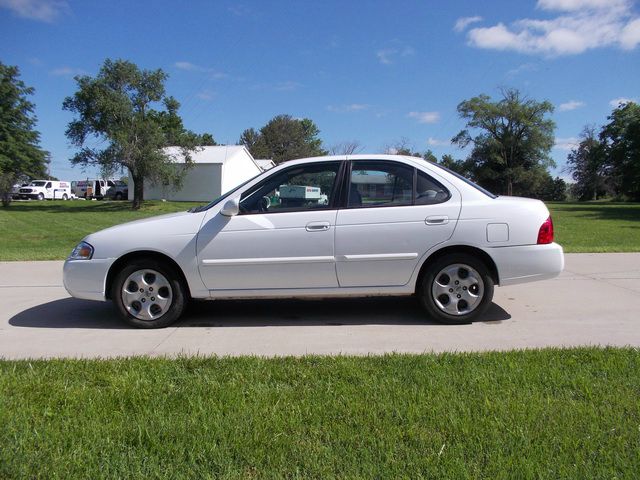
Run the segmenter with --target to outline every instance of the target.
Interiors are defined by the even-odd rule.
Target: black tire
[[[111,286],[111,298],[121,318],[131,325],[140,328],[161,328],[169,326],[180,318],[187,302],[187,290],[180,277],[173,267],[163,262],[150,258],[141,258],[132,261],[122,268],[115,277]],[[151,270],[161,274],[170,283],[171,302],[161,315],[153,319],[141,319],[132,314],[125,306],[122,297],[125,281],[133,274],[142,270]]]
[[[472,255],[461,253],[452,253],[435,260],[426,270],[416,292],[421,304],[429,317],[441,323],[450,324],[468,324],[484,313],[492,301],[494,289],[494,282],[489,270],[485,263]],[[465,265],[475,270],[481,279],[483,284],[480,289],[477,302],[471,311],[464,313],[464,309],[458,314],[449,314],[439,306],[433,294],[433,287],[437,275],[447,268],[456,264]],[[454,289],[452,296],[456,294],[455,289],[459,287],[452,284],[450,288]],[[457,300],[453,302],[465,302],[465,299]],[[458,310],[457,306],[453,308]]]
[[[123,199],[123,194],[121,192],[117,192],[114,197],[114,199],[119,201]]]
[[[63,201],[67,201],[68,199],[68,197],[66,193],[64,195],[63,193],[62,199]]]
[[[39,193],[37,197],[37,200],[41,201],[45,200],[43,199],[45,198],[43,193]]]

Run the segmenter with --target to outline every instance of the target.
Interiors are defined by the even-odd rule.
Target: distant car
[[[109,185],[105,197],[112,200],[128,200],[128,184],[122,181],[118,180],[116,181],[109,181]]]
[[[25,187],[29,185],[28,183],[24,183],[20,184],[14,184],[12,187],[11,191],[11,195],[12,199],[19,199],[20,197],[20,188]]]
[[[123,319],[136,327],[165,327],[180,318],[188,299],[397,295],[417,295],[429,318],[446,323],[465,323],[476,319],[492,301],[494,285],[508,285],[552,278],[560,274],[564,264],[563,249],[553,241],[553,226],[549,212],[541,201],[514,197],[496,197],[468,180],[437,165],[418,158],[388,155],[360,155],[313,158],[287,162],[263,173],[208,204],[185,212],[135,221],[88,235],[73,251],[64,266],[64,286],[73,297],[95,300],[112,300]],[[282,194],[291,198],[304,198],[304,201],[283,201]]]

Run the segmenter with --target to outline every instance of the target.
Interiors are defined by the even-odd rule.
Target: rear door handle
[[[329,230],[330,226],[330,222],[312,222],[308,224],[305,227],[308,232],[313,232],[324,231]]]
[[[428,225],[440,225],[447,224],[449,220],[448,216],[430,216],[425,219],[425,223]]]

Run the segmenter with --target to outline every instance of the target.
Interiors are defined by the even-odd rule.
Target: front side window
[[[348,196],[348,207],[367,207],[411,205],[413,200],[413,182],[414,168],[398,163],[367,161],[354,161],[352,167]]]
[[[46,188],[51,188],[52,186],[51,182],[48,182],[45,187]]]
[[[241,195],[240,203],[240,214],[270,213],[324,209],[328,209],[333,205],[334,195],[336,191],[336,183],[340,162],[322,162],[290,168],[269,177]]]

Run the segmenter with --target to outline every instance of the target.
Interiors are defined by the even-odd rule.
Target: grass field
[[[174,202],[145,202],[142,210],[131,212],[129,202],[104,202],[88,201],[66,202],[34,202],[14,202],[8,209],[0,208],[0,260],[49,260],[64,259],[75,245],[87,234],[120,223],[149,216],[186,210],[197,204]],[[553,217],[557,241],[564,246],[566,252],[623,252],[640,251],[640,204],[614,203],[549,203]]]
[[[43,202],[31,201],[29,202],[13,202],[9,208],[0,208],[0,260],[57,260],[66,258],[77,243],[88,234],[120,223],[156,215],[185,211],[198,203],[146,201],[140,210],[132,212],[130,202],[88,201],[47,201]]]
[[[0,361],[0,478],[520,478],[636,478],[640,469],[640,351],[631,349],[586,349],[519,351],[504,353],[366,357],[317,357],[270,359],[251,358],[221,359],[212,358],[95,360]]]
[[[575,203],[557,203],[547,203],[553,217],[556,241],[564,247],[566,252],[640,252],[640,203],[587,202]]]

